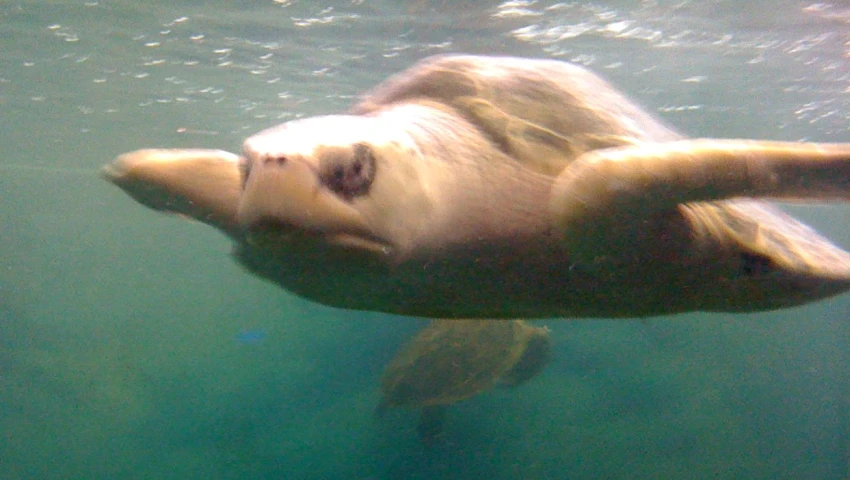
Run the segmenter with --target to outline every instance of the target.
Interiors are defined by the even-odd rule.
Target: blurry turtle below
[[[391,407],[422,408],[418,432],[424,444],[431,445],[441,433],[447,405],[469,398],[499,385],[517,386],[537,375],[551,359],[551,342],[548,328],[532,326],[521,320],[434,320],[401,349],[386,368],[381,380],[381,399],[376,411],[380,416]]]

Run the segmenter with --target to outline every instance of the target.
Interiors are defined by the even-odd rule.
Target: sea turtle
[[[850,289],[850,255],[762,199],[844,201],[850,197],[850,145],[746,140],[686,139],[650,116],[586,68],[555,60],[444,54],[426,59],[379,85],[346,114],[292,120],[246,139],[240,156],[217,150],[140,150],[123,155],[104,169],[104,176],[147,207],[197,218],[232,236],[235,258],[250,271],[304,298],[335,307],[439,318],[635,317],[691,311],[757,311],[799,305]]]
[[[550,359],[551,343],[548,328],[530,325],[520,320],[450,320],[440,319],[433,321],[416,335],[395,357],[386,368],[381,380],[381,399],[377,409],[380,415],[389,407],[413,407],[422,409],[418,432],[424,443],[430,444],[441,431],[445,413],[444,406],[466,399],[490,389],[497,385],[516,386],[525,382],[540,372]]]

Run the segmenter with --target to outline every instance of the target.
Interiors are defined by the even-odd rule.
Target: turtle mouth
[[[355,233],[340,231],[323,231],[316,229],[306,229],[290,224],[277,221],[263,220],[245,230],[245,238],[247,243],[256,248],[273,251],[278,250],[285,250],[287,246],[315,246],[336,247],[370,252],[375,254],[388,255],[393,251],[391,244],[377,237]]]

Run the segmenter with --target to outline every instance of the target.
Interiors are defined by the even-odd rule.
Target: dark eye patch
[[[320,164],[323,180],[330,189],[344,197],[351,198],[367,193],[375,177],[376,161],[373,149],[369,145],[362,143],[354,144],[350,149],[336,149],[326,152],[321,157]]]

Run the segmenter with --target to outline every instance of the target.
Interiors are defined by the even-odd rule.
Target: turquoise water
[[[378,377],[396,349],[424,323],[420,320],[334,310],[305,302],[246,274],[228,258],[229,242],[210,228],[149,212],[97,177],[97,168],[119,153],[146,146],[199,146],[237,150],[244,136],[289,118],[342,110],[364,89],[425,55],[442,52],[504,53],[562,58],[586,64],[683,132],[709,136],[850,142],[850,13],[845,4],[801,1],[508,2],[382,1],[132,2],[86,1],[0,2],[0,432],[0,479],[408,479],[758,478],[833,479],[848,478],[850,302],[848,295],[801,308],[756,315],[693,314],[645,321],[548,321],[555,343],[554,360],[542,375],[517,390],[496,390],[451,408],[442,445],[427,451],[417,441],[415,412],[397,411],[374,419]],[[848,206],[796,207],[790,210],[847,249],[850,245]]]

